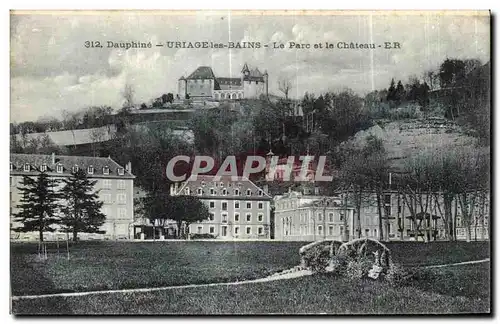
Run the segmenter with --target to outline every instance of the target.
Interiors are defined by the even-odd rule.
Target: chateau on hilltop
[[[181,77],[178,82],[178,94],[182,99],[189,95],[189,98],[198,99],[207,99],[211,98],[217,100],[239,99],[250,98],[259,98],[259,95],[268,95],[268,75],[266,70],[263,74],[256,68],[251,70],[245,62],[241,72],[241,77],[237,78],[220,77],[216,77],[211,67],[205,66],[200,66],[186,78]]]

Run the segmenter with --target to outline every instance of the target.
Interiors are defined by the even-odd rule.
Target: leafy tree
[[[43,242],[43,233],[56,231],[53,225],[60,224],[60,219],[56,213],[60,207],[59,200],[60,195],[56,191],[57,181],[49,177],[46,172],[40,172],[37,177],[29,176],[23,176],[21,184],[22,186],[18,188],[21,195],[20,203],[17,207],[21,209],[15,216],[16,221],[22,222],[22,227],[14,229],[17,231],[24,232],[39,231],[39,240]]]
[[[174,95],[172,93],[168,93],[167,95],[166,102],[171,103],[173,103],[174,99]]]
[[[170,197],[167,203],[168,211],[168,218],[173,220],[177,223],[178,233],[179,237],[181,234],[181,230],[183,224],[185,229],[187,229],[191,223],[199,222],[204,220],[208,220],[210,216],[208,208],[203,202],[196,197],[192,196],[173,196],[175,197]]]
[[[209,217],[208,207],[200,200],[196,197],[190,196],[169,196],[157,193],[147,195],[143,200],[144,204],[143,212],[146,218],[149,218],[152,223],[162,228],[165,226],[168,219],[175,221],[177,225],[177,234],[179,238],[186,234],[181,230],[188,228],[191,223],[207,220]]]
[[[88,178],[84,170],[80,169],[72,174],[70,178],[64,180],[64,186],[61,192],[62,196],[66,199],[66,205],[60,210],[63,212],[62,223],[66,231],[73,233],[73,241],[77,241],[78,237],[78,233],[104,233],[99,228],[104,224],[106,216],[101,212],[103,202],[98,199],[98,191],[93,190],[97,181],[93,181]]]

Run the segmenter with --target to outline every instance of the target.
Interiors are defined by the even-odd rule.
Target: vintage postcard
[[[10,15],[10,297],[12,315],[179,315],[355,314],[370,315],[398,315],[491,314],[490,193],[491,16],[489,11],[88,11],[13,11]]]

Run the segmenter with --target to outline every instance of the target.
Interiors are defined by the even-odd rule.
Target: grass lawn
[[[320,275],[273,282],[224,287],[210,287],[143,293],[135,293],[73,297],[59,297],[31,300],[13,301],[13,313],[18,314],[194,314],[316,314],[320,313],[333,314],[429,314],[488,313],[490,309],[489,286],[484,284],[485,291],[460,289],[458,283],[470,280],[489,273],[489,267],[481,265],[474,265],[466,272],[457,271],[453,280],[449,281],[446,272],[441,269],[432,270],[435,276],[440,278],[438,285],[438,293],[424,286],[429,283],[419,281],[408,286],[393,287],[384,282],[367,280],[351,281],[326,275]]]
[[[300,261],[298,250],[305,242],[205,242],[201,241],[131,242],[96,241],[94,242],[80,242],[70,247],[70,260],[68,261],[62,247],[61,254],[57,255],[54,244],[49,247],[49,256],[47,261],[37,261],[37,244],[27,243],[11,243],[11,286],[13,295],[42,294],[64,292],[153,287],[233,281],[259,278],[298,265]],[[432,243],[399,242],[388,244],[391,249],[394,261],[408,266],[440,264],[483,259],[489,256],[489,243],[481,242],[442,242]]]

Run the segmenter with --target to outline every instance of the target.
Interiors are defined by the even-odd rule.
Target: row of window
[[[230,191],[226,188],[222,188],[220,191],[220,195],[225,196],[230,195]],[[213,188],[209,188],[209,194],[213,196],[217,195],[218,193],[217,189]],[[198,188],[197,191],[197,196],[201,196],[205,194],[205,190],[202,188]],[[240,189],[235,188],[237,189],[234,189],[233,194],[235,196],[241,196],[241,192]],[[184,194],[186,195],[190,195],[190,191],[191,192],[189,187],[184,188]],[[246,196],[252,196],[252,190],[247,188],[246,192]],[[258,196],[263,196],[264,194],[262,190],[259,190],[257,193]]]
[[[102,189],[111,189],[112,187],[112,179],[106,179],[102,180]],[[117,189],[121,190],[125,190],[126,188],[126,181],[124,180],[118,180],[117,183]],[[17,183],[16,178],[11,176],[10,179],[10,186],[17,186]]]
[[[127,218],[127,209],[125,208],[117,208],[117,217],[121,219]],[[109,215],[111,214],[111,208],[109,207],[103,207],[101,212],[108,216]]]
[[[223,237],[228,236],[228,226],[222,226],[221,229],[220,235]],[[245,234],[248,235],[252,235],[252,227],[250,226],[246,226],[245,229]],[[235,226],[234,225],[233,230],[234,235],[240,235],[240,228],[239,226]],[[259,226],[258,228],[257,226],[257,234],[259,235],[263,235],[264,233],[264,228],[263,226]],[[215,234],[215,226],[210,226],[209,229],[209,234]],[[197,229],[197,233],[202,235],[203,231],[203,226],[198,226]]]
[[[228,221],[228,214],[224,213],[222,213],[221,216],[221,221],[224,223]],[[247,222],[251,222],[252,220],[252,214],[248,213],[244,215]],[[239,213],[235,213],[233,216],[233,218],[235,222],[239,222],[240,220],[240,215]],[[258,223],[259,222],[263,222],[264,220],[264,215],[259,213],[257,216]],[[210,221],[214,221],[215,217],[215,214],[211,212],[208,214],[210,215],[209,218]]]
[[[222,202],[221,203],[221,208],[223,211],[227,211],[228,209],[228,202],[224,201]],[[209,208],[214,210],[216,201],[209,201]],[[234,201],[234,209],[240,209],[240,201]],[[252,202],[248,201],[245,203],[246,209],[252,209]],[[263,202],[259,202],[257,203],[258,209],[263,210],[264,208],[264,204]]]
[[[116,202],[119,204],[125,204],[127,200],[126,199],[126,194],[124,193],[118,193],[116,196]],[[111,194],[107,193],[103,193],[105,194],[101,194],[102,201],[106,204],[110,204],[113,203],[111,199]]]
[[[23,171],[25,172],[29,172],[37,169],[33,167],[29,163],[25,163],[23,167]],[[60,163],[56,165],[56,172],[59,173],[63,173],[64,169],[64,166]],[[110,167],[106,166],[102,168],[102,172],[105,176],[110,174]],[[47,164],[42,164],[39,169],[40,172],[45,172],[49,169],[48,168]],[[88,166],[87,169],[87,173],[90,174],[94,174],[95,170],[96,169],[92,166]],[[119,175],[124,175],[125,173],[125,169],[121,167],[117,169],[118,176]],[[73,174],[74,173],[79,171],[79,167],[80,166],[76,165],[71,168]],[[12,172],[14,168],[13,164],[11,162],[10,167],[10,171]]]

